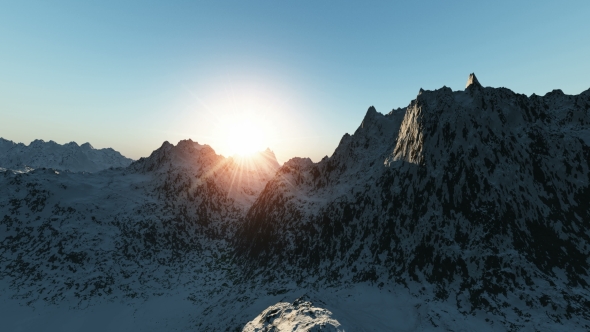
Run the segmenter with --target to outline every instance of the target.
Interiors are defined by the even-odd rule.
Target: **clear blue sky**
[[[590,1],[356,1],[251,1],[70,1],[4,1],[0,7],[0,137],[27,144],[36,138],[64,143],[71,141],[92,143],[96,148],[111,147],[132,158],[147,156],[165,140],[175,143],[186,137],[210,145],[220,153],[227,154],[220,137],[224,121],[252,116],[274,130],[268,144],[282,163],[293,156],[309,156],[315,161],[332,153],[344,133],[352,133],[359,125],[368,107],[374,105],[381,114],[408,105],[420,88],[435,89],[446,85],[454,90],[463,89],[469,73],[475,72],[483,86],[504,86],[520,93],[541,95],[558,87],[568,94],[577,94],[590,88]]]

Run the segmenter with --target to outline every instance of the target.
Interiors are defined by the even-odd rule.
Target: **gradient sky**
[[[310,157],[315,161],[333,152],[344,133],[353,133],[360,123],[368,107],[374,105],[381,114],[408,105],[420,88],[436,89],[446,85],[455,90],[463,89],[469,73],[475,72],[483,86],[507,87],[518,93],[542,95],[558,87],[568,94],[578,94],[590,87],[590,1],[357,1],[253,1],[94,1],[3,1],[0,7],[0,137],[27,144],[36,138],[59,142],[89,142],[96,148],[111,147],[134,159],[148,155],[166,140],[174,144],[187,138],[210,145],[219,153],[228,155],[225,123],[252,119],[268,128],[268,144],[282,163],[293,156]]]

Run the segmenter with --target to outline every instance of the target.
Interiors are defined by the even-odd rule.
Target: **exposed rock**
[[[470,86],[477,87],[481,88],[482,87],[475,75],[474,73],[471,73],[468,78],[467,83],[465,89],[469,88]]]
[[[258,316],[251,321],[247,323],[242,332],[318,332],[322,331],[331,332],[344,332],[345,330],[337,320],[333,318],[331,312],[322,308],[314,307],[311,302],[304,299],[297,299],[292,304],[285,302],[281,302],[269,307]]]

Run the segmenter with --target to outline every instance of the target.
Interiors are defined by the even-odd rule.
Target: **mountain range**
[[[52,168],[60,170],[69,170],[75,172],[95,172],[112,167],[126,167],[130,165],[133,160],[123,156],[118,152],[110,148],[102,149],[96,149],[88,143],[80,145],[74,142],[61,145],[53,141],[46,142],[42,140],[35,140],[28,145],[7,140],[0,137],[0,168],[24,171],[37,168]]]
[[[519,94],[505,88],[483,87],[472,73],[464,90],[454,91],[447,87],[432,91],[421,90],[408,106],[381,115],[371,106],[353,135],[345,134],[332,155],[316,163],[307,158],[293,158],[280,167],[270,149],[248,158],[220,157],[211,147],[186,140],[174,145],[166,142],[149,156],[124,167],[88,172],[60,172],[49,164],[27,172],[4,170],[0,175],[0,269],[2,316],[13,330],[84,330],[273,331],[378,331],[471,330],[584,331],[590,329],[590,89],[574,96],[555,90],[543,96]]]

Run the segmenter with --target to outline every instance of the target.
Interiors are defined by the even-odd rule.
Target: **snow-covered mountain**
[[[27,170],[39,168],[52,168],[60,170],[69,170],[75,172],[94,172],[113,167],[126,167],[130,165],[133,160],[125,157],[118,152],[110,148],[102,149],[94,149],[89,143],[85,143],[80,146],[74,142],[61,145],[53,141],[45,142],[42,140],[36,140],[27,145],[0,138],[0,168],[16,170]]]
[[[36,169],[26,173],[10,171],[0,172],[0,277],[4,285],[0,298],[8,296],[5,313],[16,310],[10,301],[16,300],[40,310],[48,303],[54,308],[63,306],[70,308],[47,316],[89,315],[93,312],[83,309],[119,302],[141,306],[156,296],[172,296],[182,290],[184,295],[178,300],[193,309],[201,307],[204,311],[219,291],[232,283],[231,252],[228,242],[239,220],[279,166],[271,151],[267,150],[247,161],[219,156],[208,146],[185,140],[175,146],[166,142],[148,157],[140,159],[125,169],[110,169],[95,173],[62,172],[52,169]],[[181,324],[225,326],[228,322],[193,320]],[[29,329],[47,329],[47,321],[42,321]],[[53,321],[55,330],[68,329]],[[246,324],[247,318],[238,316],[240,325]],[[137,330],[147,330],[140,323]],[[97,330],[104,330],[105,325],[98,325]],[[75,313],[65,314],[71,308]]]
[[[421,91],[407,108],[381,116],[370,107],[362,124],[352,136],[345,135],[333,156],[315,164],[307,160],[291,160],[280,169],[248,212],[245,223],[236,236],[236,254],[250,274],[276,283],[296,281],[299,285],[352,283],[366,281],[385,286],[391,282],[406,285],[414,295],[431,301],[452,302],[463,315],[487,314],[489,320],[511,329],[567,322],[581,329],[589,328],[590,197],[590,89],[574,97],[556,90],[541,97],[520,95],[504,88],[483,88],[473,74],[465,91],[454,91],[445,87],[435,91]],[[443,319],[432,312],[427,314],[435,326]]]
[[[226,198],[230,198],[245,211],[254,201],[267,183],[274,175],[279,166],[274,154],[270,149],[254,154],[248,158],[232,157],[226,158],[217,154],[209,145],[201,145],[189,139],[181,141],[175,146],[166,142],[148,158],[142,158],[131,166],[132,170],[142,173],[154,173],[158,181],[172,183],[175,191],[181,188],[193,189],[213,181]],[[171,188],[165,187],[164,191],[169,192]]]
[[[73,330],[282,331],[334,330],[357,331],[517,330],[584,331],[590,328],[589,258],[590,234],[590,90],[572,97],[556,90],[543,96],[524,96],[503,88],[482,87],[473,74],[463,92],[444,87],[435,91],[422,91],[407,107],[382,115],[371,106],[354,135],[345,134],[332,156],[315,163],[306,158],[294,158],[280,167],[270,149],[250,159],[218,156],[212,148],[186,139],[175,146],[168,143],[124,169],[111,169],[96,173],[74,173],[42,168],[25,173],[0,171],[0,313],[10,330]]]

